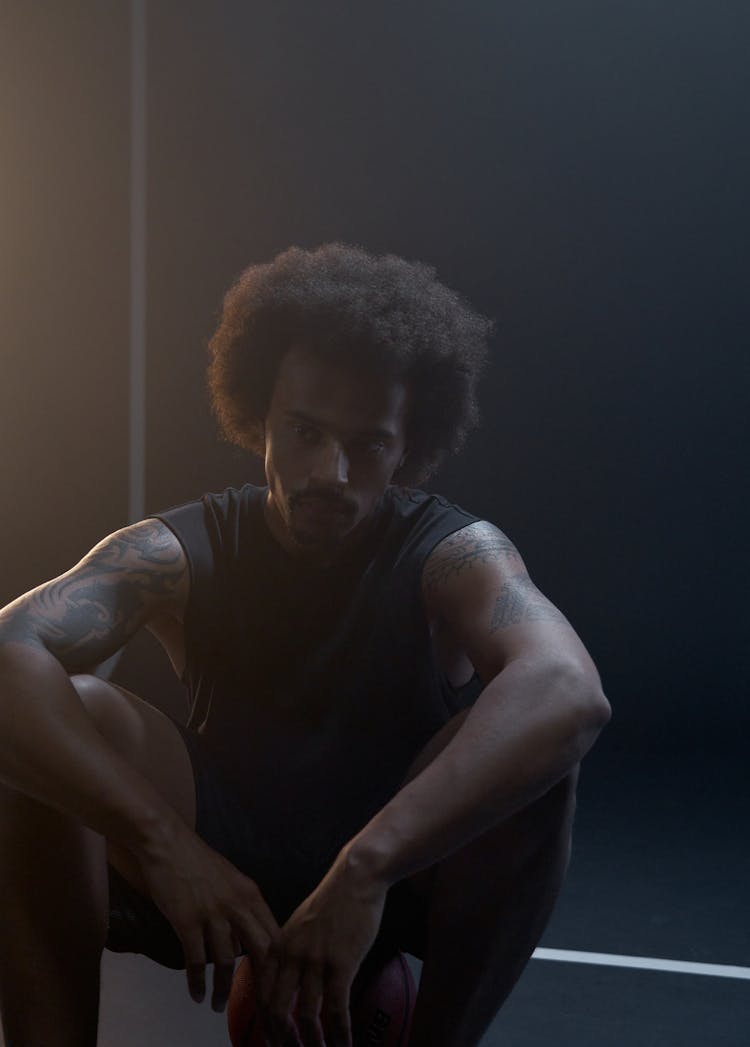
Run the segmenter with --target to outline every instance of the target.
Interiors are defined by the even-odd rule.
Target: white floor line
[[[612,954],[541,948],[537,948],[531,958],[564,962],[642,969],[750,980],[750,967],[702,963],[634,956],[625,956]]]

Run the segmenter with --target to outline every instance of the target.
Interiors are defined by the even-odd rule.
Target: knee
[[[70,676],[70,681],[77,693],[86,711],[97,724],[103,723],[112,718],[112,694],[113,686],[92,674],[75,674]]]
[[[566,838],[570,838],[576,809],[577,789],[580,765],[576,765],[574,769],[545,794],[527,808],[519,813],[520,818],[526,822],[527,830],[529,826],[536,828],[543,838],[561,835]]]
[[[87,713],[102,736],[116,749],[121,753],[128,748],[132,730],[127,705],[122,692],[114,685],[92,674],[75,674],[70,677],[71,683],[76,691]]]

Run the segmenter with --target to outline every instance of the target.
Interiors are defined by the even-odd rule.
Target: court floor
[[[746,773],[740,752],[651,752],[627,746],[620,751],[594,751],[585,763],[580,786],[574,853],[564,890],[538,951],[483,1041],[482,1047],[744,1047],[750,1042],[750,906],[746,896],[750,867]],[[167,971],[140,957],[106,955],[104,963],[100,1047],[227,1047],[226,1018],[188,999],[183,972]]]

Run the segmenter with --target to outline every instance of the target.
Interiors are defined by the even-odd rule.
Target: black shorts
[[[252,824],[252,813],[242,803],[230,782],[225,779],[197,733],[173,721],[184,740],[191,760],[196,790],[196,831],[203,840],[256,882],[281,927],[325,874],[326,868],[301,868],[298,856],[282,837],[272,838],[259,832]],[[185,968],[182,946],[172,926],[151,900],[132,887],[111,865],[109,869],[110,910],[106,948],[112,951],[144,954],[162,965],[176,969]],[[373,950],[404,951],[423,958],[426,928],[425,908],[407,881],[401,881],[389,889],[379,934]]]

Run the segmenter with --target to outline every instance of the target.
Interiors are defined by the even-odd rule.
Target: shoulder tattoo
[[[147,520],[112,535],[99,544],[70,571],[32,590],[0,612],[0,636],[35,646],[41,641],[65,666],[75,667],[96,662],[105,646],[110,652],[119,649],[140,626],[154,607],[168,604],[184,582],[187,570],[181,550],[174,536],[159,520]]]
[[[529,576],[525,573],[513,576],[503,584],[496,599],[490,624],[490,632],[526,621],[544,621],[567,622],[566,618],[536,587]]]
[[[497,528],[485,521],[480,521],[457,531],[443,539],[427,559],[423,574],[423,585],[426,593],[431,593],[448,580],[461,573],[469,570],[477,564],[494,562],[501,558],[517,565],[522,565],[520,554],[511,540]]]

